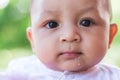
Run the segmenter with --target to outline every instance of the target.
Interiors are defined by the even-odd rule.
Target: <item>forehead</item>
[[[52,12],[53,15],[53,13],[56,14],[60,14],[62,12],[66,12],[66,11],[70,13],[72,12],[70,11],[74,12],[78,11],[82,13],[83,12],[90,9],[90,10],[94,9],[95,10],[101,14],[103,15],[103,13],[107,12],[108,15],[109,13],[111,17],[111,10],[109,2],[109,0],[32,0],[31,3],[31,18],[33,19],[32,17],[37,20],[38,16],[39,18],[41,14],[46,14],[47,12],[47,14]]]
[[[66,8],[78,8],[90,6],[95,6],[99,3],[97,2],[101,0],[91,0],[93,1],[89,0],[59,0],[61,1],[57,0],[32,0],[31,5],[31,9],[35,10],[34,9],[38,10],[36,9],[41,10],[45,10],[50,9],[48,10],[53,9],[55,9],[60,10]]]
[[[35,8],[39,7],[39,9],[43,9],[48,8],[46,9],[50,8],[54,9],[55,8],[61,8],[66,6],[71,7],[71,6],[74,7],[79,7],[79,8],[83,7],[92,6],[96,7],[96,6],[100,5],[104,6],[104,8],[108,6],[109,0],[59,0],[61,1],[57,0],[32,0],[31,3],[31,7],[32,9]]]
[[[93,8],[100,9],[104,9],[104,10],[109,12],[110,14],[111,12],[111,7],[109,2],[111,1],[107,0],[32,0],[31,3],[31,13],[33,13],[40,12],[38,13],[43,12],[48,10],[51,11],[59,11],[68,10],[69,9],[74,10],[78,9],[79,10],[88,8],[92,7]]]

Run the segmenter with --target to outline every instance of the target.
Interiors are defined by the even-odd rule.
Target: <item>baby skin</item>
[[[117,31],[117,25],[112,23],[110,23],[112,14],[109,0],[33,0],[31,3],[31,22],[32,26],[27,29],[27,35],[32,47],[33,52],[34,52],[42,63],[49,68],[55,70],[63,72],[64,71],[71,71],[78,72],[85,71],[93,67],[101,61],[105,55],[108,49],[109,49],[113,39]]]

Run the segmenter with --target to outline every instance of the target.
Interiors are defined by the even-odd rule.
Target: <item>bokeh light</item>
[[[9,0],[0,0],[0,9],[4,9],[9,3]]]

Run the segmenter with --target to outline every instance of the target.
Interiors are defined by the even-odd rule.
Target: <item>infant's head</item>
[[[110,1],[108,0],[32,0],[31,3],[31,19],[32,27],[30,27],[27,31],[28,39],[30,40],[32,47],[33,50],[40,60],[48,67],[55,70],[62,71],[66,71],[64,70],[71,71],[83,71],[88,69],[100,62],[106,53],[112,41],[114,36],[117,31],[117,28],[115,24],[110,24],[111,16],[111,10]]]

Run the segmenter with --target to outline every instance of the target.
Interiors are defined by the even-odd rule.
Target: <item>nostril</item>
[[[78,39],[74,39],[74,41],[78,41]]]
[[[65,42],[67,40],[64,39],[61,41]]]
[[[76,39],[72,38],[74,39],[63,39],[60,41],[65,42],[78,42],[79,40],[80,39]]]

